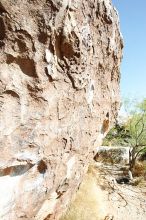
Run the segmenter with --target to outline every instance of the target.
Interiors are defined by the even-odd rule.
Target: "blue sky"
[[[137,99],[141,98],[146,97],[146,0],[112,0],[113,3],[119,12],[120,20],[121,31],[124,38],[124,48],[123,59],[121,67],[121,93],[122,97],[137,98]]]

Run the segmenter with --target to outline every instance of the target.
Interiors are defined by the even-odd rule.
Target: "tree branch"
[[[146,148],[146,145],[145,147],[139,150],[135,155],[135,160],[139,154]]]

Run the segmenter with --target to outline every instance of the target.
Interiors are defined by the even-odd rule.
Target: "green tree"
[[[127,98],[124,104],[125,104],[127,118],[125,122],[119,124],[117,123],[109,132],[103,141],[103,145],[107,145],[126,146],[130,147],[129,155],[129,159],[130,169],[132,173],[135,167],[136,161],[139,155],[145,153],[146,151],[146,100],[145,98],[142,102],[138,103],[134,100],[133,103],[130,99],[130,102]]]
[[[130,169],[132,172],[134,168],[137,160],[138,156],[146,151],[146,99],[143,100],[143,101],[135,106],[135,109],[131,115],[130,113],[129,119],[128,119],[126,124],[125,125],[126,131],[127,129],[129,133],[128,144],[131,148],[130,149],[129,155],[130,153]]]

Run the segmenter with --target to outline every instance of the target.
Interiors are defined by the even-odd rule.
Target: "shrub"
[[[140,177],[140,176],[144,176],[144,175],[146,171],[146,163],[142,162],[144,163],[140,162],[137,162],[135,165],[133,172],[133,176]]]

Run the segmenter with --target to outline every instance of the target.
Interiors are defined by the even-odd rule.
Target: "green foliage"
[[[104,138],[103,142],[103,146],[110,146],[108,145],[117,146],[124,146],[128,144],[129,136],[129,132],[124,125],[116,124],[109,132],[105,138]]]
[[[125,101],[126,109],[127,117],[127,121],[122,124],[123,125],[118,124],[114,125],[116,126],[110,130],[103,142],[103,145],[117,145],[126,146],[124,145],[131,147],[130,157],[131,169],[132,170],[135,165],[136,160],[139,155],[145,153],[146,151],[146,100],[145,98],[142,102],[138,103],[133,103],[133,105],[127,100]],[[129,107],[129,111],[128,113],[128,109]]]
[[[146,114],[144,111],[143,113],[139,112],[141,113],[136,113],[129,119],[128,120],[126,124],[125,125],[126,128],[129,132],[129,139],[128,141],[131,147],[136,148],[137,148],[137,150],[142,147],[146,147]]]

